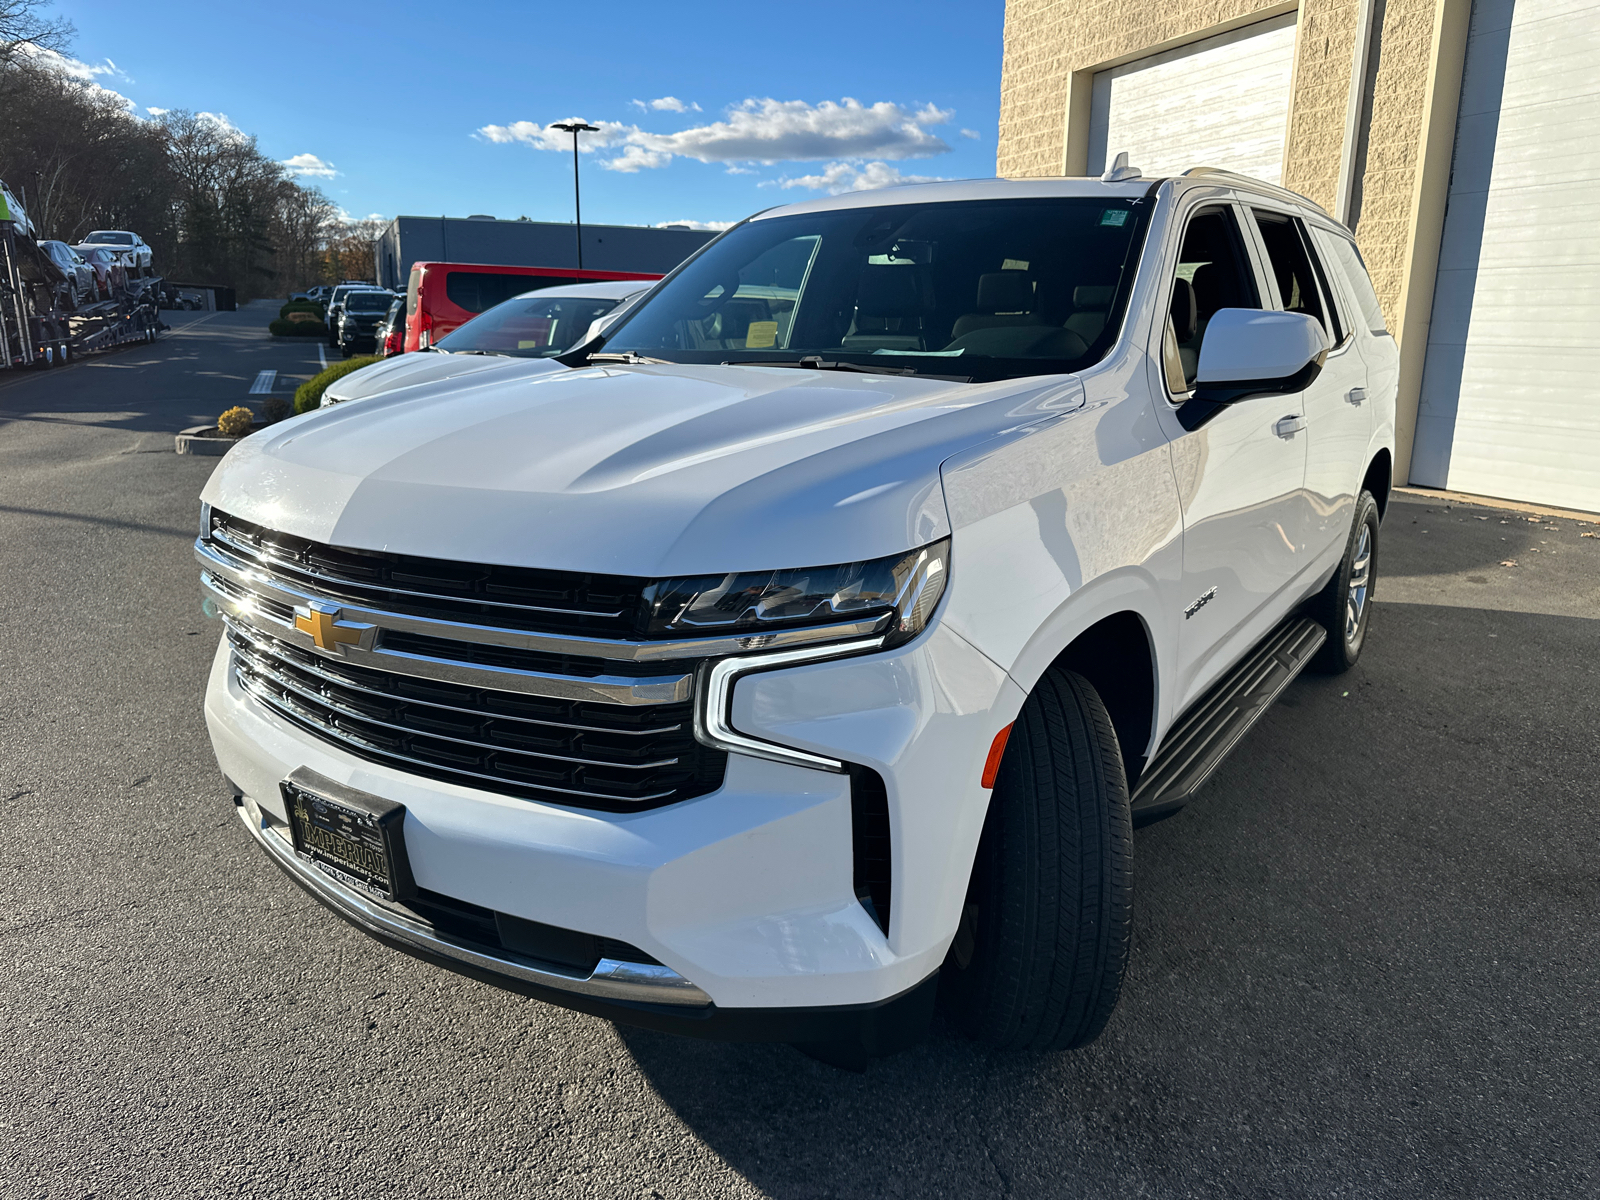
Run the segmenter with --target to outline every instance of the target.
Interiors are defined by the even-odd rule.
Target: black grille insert
[[[885,784],[881,776],[872,769],[856,765],[850,765],[854,890],[859,901],[887,936],[889,927],[892,874],[891,856],[892,851],[890,818]]]
[[[430,618],[534,631],[617,636],[633,636],[646,579],[468,563],[329,546],[266,528],[213,509],[208,541],[294,586],[337,600]]]

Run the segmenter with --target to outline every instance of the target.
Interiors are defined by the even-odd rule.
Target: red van
[[[481,312],[525,292],[555,286],[598,281],[625,280],[653,281],[662,278],[660,274],[458,263],[418,262],[411,269],[407,292],[407,314],[404,350],[410,352],[427,348]]]

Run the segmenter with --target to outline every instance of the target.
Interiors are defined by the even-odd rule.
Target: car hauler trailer
[[[126,278],[118,295],[71,309],[61,306],[61,290],[52,288],[44,274],[31,223],[16,199],[0,185],[0,348],[0,369],[28,366],[50,367],[73,357],[130,342],[153,341],[164,328],[158,312],[163,283],[160,278]]]

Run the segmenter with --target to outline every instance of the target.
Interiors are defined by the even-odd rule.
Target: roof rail
[[[1183,177],[1206,176],[1218,176],[1224,179],[1238,182],[1278,198],[1309,206],[1326,215],[1330,215],[1322,206],[1302,195],[1243,173],[1223,168],[1204,166],[1196,166],[1183,172]]]

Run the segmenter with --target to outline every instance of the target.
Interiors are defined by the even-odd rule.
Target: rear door
[[[1298,215],[1254,202],[1249,209],[1277,308],[1310,316],[1322,324],[1331,348],[1319,375],[1301,396],[1306,430],[1306,503],[1310,523],[1304,568],[1313,576],[1322,574],[1342,557],[1353,518],[1354,502],[1363,477],[1371,427],[1366,364],[1356,347],[1351,324],[1330,293],[1328,272],[1316,256],[1309,232]]]
[[[1290,418],[1302,417],[1298,397],[1261,397],[1225,407],[1193,430],[1178,430],[1173,442],[1174,466],[1185,516],[1177,705],[1183,708],[1277,623],[1287,609],[1290,584],[1304,571],[1311,519],[1305,499],[1306,438]],[[1191,392],[1207,325],[1221,308],[1261,308],[1268,292],[1248,250],[1239,208],[1231,202],[1203,206],[1189,213],[1171,275],[1169,313],[1161,351],[1169,408],[1174,421]]]

